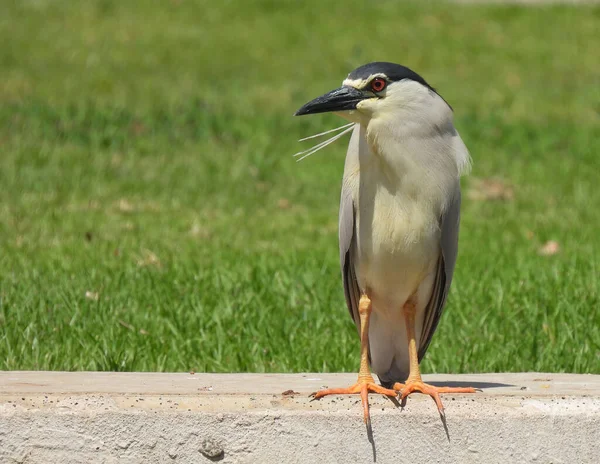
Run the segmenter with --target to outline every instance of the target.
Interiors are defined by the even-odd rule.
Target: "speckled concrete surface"
[[[600,454],[600,376],[532,373],[516,374],[432,375],[425,378],[429,382],[454,385],[473,385],[484,390],[474,395],[444,395],[447,423],[446,431],[431,399],[420,395],[411,396],[405,408],[400,410],[391,400],[375,395],[370,397],[373,422],[373,441],[367,435],[358,397],[328,397],[320,401],[310,401],[307,394],[325,386],[345,386],[355,381],[355,374],[192,374],[19,372],[0,372],[0,462],[43,463],[190,463],[219,461],[224,463],[341,462],[417,463],[523,462],[542,463],[598,463]]]

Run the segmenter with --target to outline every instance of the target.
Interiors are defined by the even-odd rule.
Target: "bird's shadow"
[[[446,386],[447,387],[472,387],[481,391],[492,388],[511,387],[515,387],[515,385],[509,384],[489,382],[473,382],[449,381],[445,382],[441,381],[428,382],[429,385],[440,387]],[[377,455],[375,442],[371,423],[367,423],[367,436],[370,443],[371,443],[373,455],[373,462],[376,462]],[[445,413],[441,412],[440,414],[440,418],[448,441],[450,441],[449,429],[447,423]],[[386,396],[396,407],[402,409],[406,406],[407,398],[405,398],[401,403],[397,398]]]
[[[370,443],[372,448],[373,458],[373,462],[376,462],[377,458],[377,454],[373,432],[371,422],[369,421],[366,425],[367,434],[368,440]]]
[[[432,381],[430,382],[426,382],[430,385],[438,387],[472,387],[476,389],[482,390],[490,388],[511,387],[515,387],[515,385],[509,384],[489,382],[474,382],[464,381],[466,382],[458,381]]]

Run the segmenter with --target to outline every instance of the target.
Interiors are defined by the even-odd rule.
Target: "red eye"
[[[386,88],[387,82],[382,78],[376,78],[372,80],[370,84],[371,88],[374,92],[380,92]]]

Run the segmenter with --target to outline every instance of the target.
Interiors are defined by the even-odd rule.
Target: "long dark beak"
[[[349,86],[342,86],[323,95],[309,102],[296,111],[295,116],[328,112],[332,112],[356,109],[358,103],[362,100],[372,97],[366,94],[361,91]]]

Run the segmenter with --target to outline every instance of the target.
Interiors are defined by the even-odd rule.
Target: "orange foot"
[[[419,380],[407,380],[405,384],[399,383],[395,383],[392,388],[400,393],[400,399],[404,402],[407,397],[412,393],[417,392],[431,396],[436,404],[439,412],[443,417],[444,413],[444,409],[439,393],[474,393],[479,390],[472,387],[438,387],[427,384]]]
[[[367,426],[370,426],[370,419],[368,397],[368,392],[377,393],[392,397],[396,397],[398,393],[394,390],[385,388],[375,383],[372,377],[369,379],[359,379],[357,383],[347,388],[336,388],[321,390],[310,395],[316,400],[328,395],[337,394],[360,394],[361,397],[364,415],[364,421]]]

